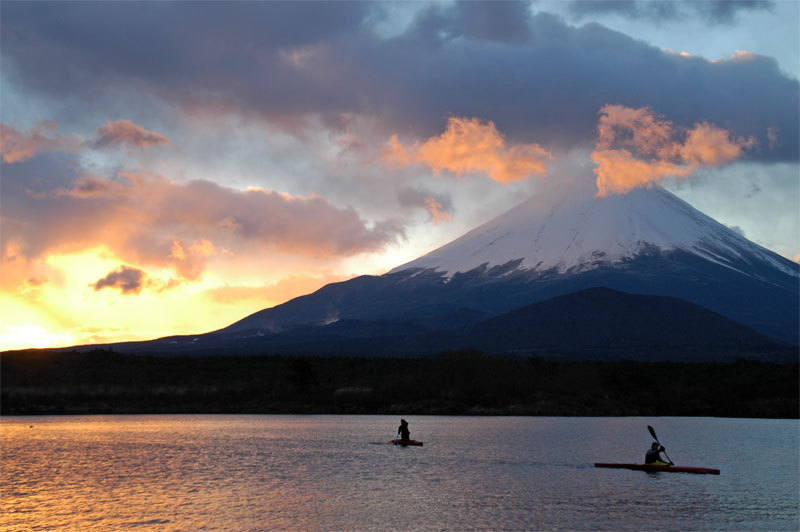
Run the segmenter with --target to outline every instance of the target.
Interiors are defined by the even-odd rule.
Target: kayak
[[[711,468],[663,465],[647,464],[604,463],[594,463],[595,467],[604,468],[612,468],[637,470],[649,472],[676,472],[700,474],[707,474],[720,475],[720,470]]]
[[[423,446],[423,442],[414,440],[408,440],[394,439],[387,442],[387,443],[404,446]]]

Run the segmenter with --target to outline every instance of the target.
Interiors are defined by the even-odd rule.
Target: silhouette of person
[[[666,449],[657,442],[653,442],[650,449],[646,453],[645,464],[664,465],[669,465],[669,461],[663,460],[659,453],[663,452]]]
[[[398,434],[400,435],[400,439],[405,441],[410,440],[410,432],[408,428],[408,423],[405,419],[401,419],[401,423],[398,429]]]

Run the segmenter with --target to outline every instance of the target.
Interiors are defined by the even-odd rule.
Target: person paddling
[[[408,428],[408,423],[405,419],[401,419],[401,423],[398,429],[398,433],[401,441],[406,441],[410,440],[410,432]]]
[[[663,460],[660,453],[665,451],[665,448],[657,442],[653,442],[650,449],[646,453],[645,464],[656,465],[672,465],[672,463],[668,461]]]

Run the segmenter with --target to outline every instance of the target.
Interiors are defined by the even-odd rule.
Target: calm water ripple
[[[0,419],[0,528],[7,531],[36,530],[641,530],[800,530],[800,425],[797,420],[754,420],[689,418],[523,418],[422,416],[409,419],[413,437],[425,441],[425,447],[397,447],[384,443],[395,434],[399,418],[384,416],[90,416],[82,417],[7,417]],[[634,472],[593,468],[594,461],[640,462],[651,441],[645,425],[654,425],[670,456],[679,464],[720,468],[721,476]]]

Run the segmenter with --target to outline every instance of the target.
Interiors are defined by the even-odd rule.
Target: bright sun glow
[[[57,334],[49,333],[43,326],[27,324],[25,325],[5,325],[4,331],[0,331],[0,346],[5,350],[9,349],[42,348],[63,345],[69,345],[73,343],[73,337],[68,333]]]
[[[218,264],[216,268],[207,270],[200,278],[192,281],[177,279],[170,268],[147,268],[142,289],[137,293],[125,293],[118,287],[94,288],[97,281],[127,265],[104,246],[82,252],[67,254],[52,254],[37,262],[34,269],[40,274],[34,282],[9,270],[4,284],[16,286],[0,300],[0,350],[55,347],[137,340],[146,340],[172,335],[203,333],[224,327],[256,311],[276,305],[294,297],[312,292],[324,284],[350,277],[349,273],[328,272],[324,275],[293,275],[290,271],[273,278],[264,277],[265,265],[257,260],[232,264]],[[356,273],[382,274],[387,270],[386,257],[375,256],[344,264],[344,268],[355,268]]]

